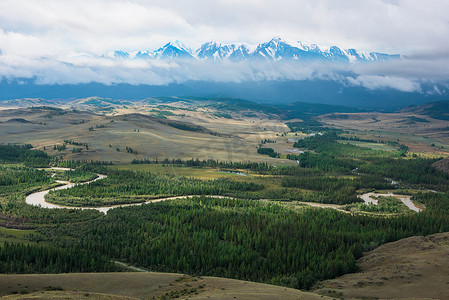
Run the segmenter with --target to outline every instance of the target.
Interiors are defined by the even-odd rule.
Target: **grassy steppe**
[[[125,110],[121,115],[107,116],[85,111],[71,110],[22,109],[0,111],[0,140],[4,143],[30,143],[38,149],[43,149],[52,155],[62,155],[67,159],[79,160],[110,161],[117,163],[128,163],[135,159],[147,158],[152,159],[178,158],[187,159],[193,158],[208,159],[216,159],[224,161],[270,161],[276,164],[281,162],[257,154],[255,148],[260,140],[268,136],[274,136],[288,130],[287,126],[281,121],[266,118],[261,119],[251,118],[231,119],[212,117],[207,113],[203,116],[201,112],[192,112],[180,119],[173,118],[169,120],[162,119],[149,115],[144,110],[139,113],[130,113]],[[192,126],[200,126],[201,130],[187,130]],[[17,122],[18,115],[28,122]],[[65,140],[76,144],[67,144],[63,147]],[[282,163],[291,163],[285,159]]]

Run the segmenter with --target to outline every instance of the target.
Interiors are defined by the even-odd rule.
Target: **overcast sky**
[[[106,63],[84,61],[81,65],[74,66],[70,58],[85,53],[100,55],[109,51],[118,50],[132,51],[141,50],[155,50],[169,41],[180,40],[193,48],[205,42],[214,40],[227,43],[242,42],[258,44],[279,35],[288,41],[299,41],[327,46],[336,45],[345,48],[354,48],[362,50],[404,54],[409,56],[411,63],[403,66],[410,73],[390,74],[389,68],[375,72],[371,68],[367,76],[396,76],[415,80],[426,78],[448,79],[449,27],[449,0],[311,0],[307,1],[301,0],[175,0],[153,1],[133,0],[125,1],[103,0],[78,0],[74,1],[56,0],[0,0],[0,77],[6,78],[39,76],[45,83],[60,80],[70,82],[91,80],[109,83],[117,81],[133,81],[133,71],[149,78],[146,83],[161,83],[172,80],[175,76],[162,66],[132,65],[103,65]],[[114,77],[103,74],[101,68],[114,68]]]

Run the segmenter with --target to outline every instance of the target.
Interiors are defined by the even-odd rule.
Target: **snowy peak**
[[[190,49],[186,47],[183,43],[177,40],[177,41],[168,43],[154,52],[154,57],[161,59],[175,59],[179,58],[184,59],[192,59],[194,58]]]
[[[154,53],[149,51],[139,51],[135,54],[134,58],[141,59],[147,59],[154,58]]]
[[[237,47],[233,44],[229,45],[215,42],[210,42],[203,44],[196,52],[196,56],[200,59],[206,59],[221,60],[227,58],[233,53],[236,48]]]
[[[238,62],[248,60],[250,56],[250,51],[249,47],[245,44],[242,44],[235,48],[235,50],[229,55],[229,59],[235,62]]]
[[[277,60],[285,57],[285,54],[289,52],[294,48],[279,37],[276,37],[268,42],[263,43],[258,45],[255,51],[252,55],[257,58],[264,58],[270,60],[270,59]]]
[[[328,52],[322,52],[323,55],[327,58],[332,61],[338,62],[342,62],[346,63],[351,61],[350,60],[343,50],[342,50],[338,47],[335,46],[331,46]]]
[[[118,51],[102,56],[106,58],[121,59],[160,59],[177,60],[182,59],[212,61],[220,61],[227,60],[238,62],[251,60],[276,62],[277,61],[321,61],[326,62],[349,63],[384,61],[394,59],[399,59],[402,57],[397,54],[392,55],[378,52],[361,52],[354,49],[342,49],[336,46],[332,46],[328,49],[324,49],[316,44],[306,45],[299,41],[293,44],[287,42],[279,37],[275,37],[269,41],[260,44],[251,50],[247,44],[224,44],[213,41],[205,43],[195,50],[191,50],[180,41],[176,41],[168,43],[155,51],[139,51],[134,54],[130,54],[124,51]]]
[[[320,53],[322,52],[320,48],[317,44],[313,44],[307,45],[304,44],[300,41],[298,41],[299,48],[305,51]]]
[[[273,50],[282,49],[286,47],[291,47],[286,41],[279,37],[276,37],[270,40],[270,41],[259,45],[259,47],[261,46]]]
[[[164,46],[167,47],[167,46],[175,48],[185,52],[190,52],[191,50],[180,41],[178,40],[177,40],[173,42],[170,42]]]

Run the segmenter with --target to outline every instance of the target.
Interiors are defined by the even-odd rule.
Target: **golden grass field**
[[[174,117],[169,120],[179,119],[187,124],[193,124],[205,127],[205,131],[193,131],[183,130],[164,124],[165,119],[157,119],[144,110],[137,114],[132,110],[126,112],[120,109],[121,115],[101,115],[90,112],[68,110],[63,112],[23,108],[0,111],[0,139],[3,144],[11,143],[18,144],[29,143],[38,149],[43,149],[52,155],[62,155],[66,159],[80,160],[109,161],[116,163],[128,163],[135,159],[144,159],[159,160],[176,158],[187,159],[195,158],[204,159],[215,159],[223,161],[251,161],[279,163],[292,163],[286,160],[276,160],[269,157],[257,154],[257,147],[261,139],[275,137],[288,129],[284,123],[278,120],[269,119],[247,118],[231,119],[219,118],[213,115],[187,111],[191,115],[180,117]],[[62,145],[65,140],[70,140],[80,143],[88,143],[89,150],[79,146],[67,145],[66,149],[62,151],[54,150],[54,145]],[[72,148],[82,148],[81,153],[72,153]],[[131,147],[137,154],[127,152],[125,147]]]
[[[135,159],[144,159],[159,160],[176,158],[187,159],[193,158],[206,159],[215,159],[225,161],[252,161],[278,163],[292,163],[286,160],[279,161],[266,156],[257,154],[257,147],[260,141],[265,138],[273,138],[289,129],[282,121],[261,115],[257,117],[236,117],[232,119],[216,117],[213,110],[200,108],[196,111],[186,110],[169,110],[173,115],[164,120],[154,116],[154,107],[133,107],[115,109],[107,114],[97,110],[95,112],[75,110],[54,111],[48,110],[24,108],[4,110],[0,110],[0,139],[3,144],[11,143],[18,144],[29,143],[38,149],[43,149],[52,155],[62,155],[66,159],[111,161],[115,163],[128,163]],[[182,130],[165,124],[174,121],[201,126],[205,129],[201,131]],[[54,145],[62,145],[65,140],[70,140],[80,143],[88,143],[89,149],[79,146],[67,145],[66,149],[62,151],[54,150]],[[72,148],[84,148],[78,153],[72,153]],[[137,154],[127,152],[125,147],[131,147]]]

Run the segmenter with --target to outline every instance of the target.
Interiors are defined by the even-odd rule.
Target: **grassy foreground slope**
[[[149,273],[137,272],[133,273],[89,273],[30,275],[0,275],[0,296],[10,295],[6,299],[28,299],[32,298],[45,299],[58,296],[62,299],[130,299],[170,299],[176,298],[203,299],[314,299],[331,299],[315,294],[278,286],[228,279],[212,277],[194,277],[180,274],[147,272]],[[19,293],[14,295],[11,293]]]
[[[416,236],[383,245],[369,252],[357,261],[362,272],[352,274],[348,274],[338,278],[322,282],[316,292],[334,297],[362,299],[389,299],[393,298],[414,299],[449,299],[449,275],[447,271],[449,267],[449,232],[425,236]]]

